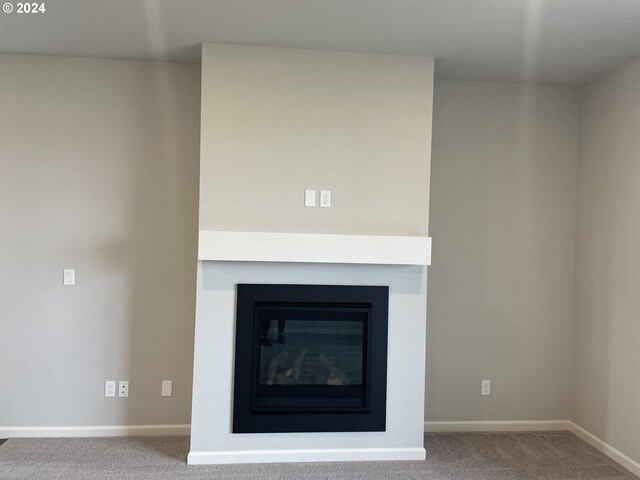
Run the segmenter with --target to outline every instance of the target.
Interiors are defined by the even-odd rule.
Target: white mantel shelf
[[[288,233],[211,231],[199,231],[198,260],[203,261],[289,262],[308,263],[402,265],[431,265],[431,237],[413,236],[386,236]]]

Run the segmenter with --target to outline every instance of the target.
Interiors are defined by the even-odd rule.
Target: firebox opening
[[[373,286],[265,285],[238,284],[233,433],[340,431],[384,431],[386,415],[386,355],[388,303],[388,287]]]

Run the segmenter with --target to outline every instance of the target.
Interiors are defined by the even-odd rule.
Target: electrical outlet
[[[115,397],[116,395],[116,381],[105,381],[105,397]]]
[[[118,396],[121,397],[128,397],[129,391],[129,381],[119,381]]]
[[[320,193],[320,207],[323,208],[330,208],[331,206],[331,191],[327,190],[321,190]]]
[[[481,384],[481,395],[483,396],[487,396],[491,395],[491,384],[490,380],[483,380]]]
[[[172,381],[170,380],[163,380],[162,383],[161,396],[166,397],[171,397],[172,395]]]

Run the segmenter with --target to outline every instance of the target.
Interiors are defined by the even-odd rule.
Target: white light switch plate
[[[172,395],[172,381],[170,380],[164,380],[163,382],[162,380],[162,385],[161,396],[166,397],[171,397]]]
[[[315,207],[316,205],[316,190],[305,190],[305,207]]]
[[[75,285],[75,269],[64,269],[63,272],[63,285],[67,286],[71,286]]]

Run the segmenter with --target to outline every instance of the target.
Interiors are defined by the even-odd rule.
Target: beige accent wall
[[[138,424],[184,424],[190,421],[195,293],[199,148],[200,71],[198,66],[73,58],[0,55],[0,303],[0,426],[78,426]],[[130,397],[104,398],[104,380],[130,380]],[[63,268],[76,268],[76,287],[62,286]],[[162,379],[174,379],[174,396],[166,399],[160,396]]]
[[[427,235],[428,228],[429,178],[433,76],[433,59],[429,58],[222,45],[203,45],[200,230],[264,231],[318,233]],[[303,197],[304,189],[332,190],[332,208],[304,208]]]
[[[575,422],[636,461],[640,460],[640,244],[640,59],[584,88],[581,93],[581,113],[576,268],[576,302],[573,409]]]
[[[570,418],[573,302],[574,234],[577,159],[578,91],[570,88],[475,82],[437,81],[435,86],[431,193],[430,232],[433,237],[433,258],[429,273],[428,299],[426,416],[428,421],[563,420]],[[492,380],[492,396],[480,396],[482,379]]]

